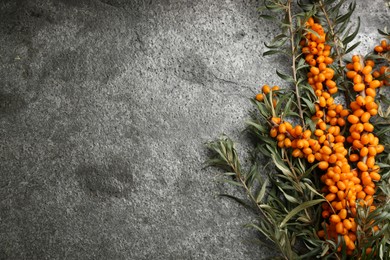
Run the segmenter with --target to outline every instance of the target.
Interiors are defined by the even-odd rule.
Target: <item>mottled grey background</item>
[[[168,0],[154,1],[93,0],[0,0],[0,259],[257,259],[271,255],[271,250],[247,243],[255,235],[241,227],[254,217],[232,202],[221,199],[215,195],[229,188],[215,182],[217,170],[201,168],[208,155],[203,143],[225,133],[242,142],[238,147],[244,155],[246,138],[239,137],[251,106],[248,100],[263,83],[279,84],[280,80],[274,75],[275,68],[285,66],[285,59],[263,58],[264,45],[275,33],[275,26],[259,19],[256,10],[259,2],[248,0],[240,1],[218,0],[214,1]],[[389,12],[383,0],[358,2],[357,13],[362,19],[361,39],[366,50],[378,38],[375,30],[389,24]]]

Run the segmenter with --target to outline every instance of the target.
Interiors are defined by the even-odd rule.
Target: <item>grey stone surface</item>
[[[232,202],[217,198],[216,194],[230,188],[214,183],[216,170],[202,168],[207,155],[203,143],[225,132],[244,143],[238,148],[245,151],[245,141],[240,135],[251,106],[248,100],[262,83],[279,84],[280,80],[274,76],[274,58],[262,58],[263,43],[271,38],[276,28],[272,24],[259,20],[256,12],[257,2],[249,0],[184,1],[68,0],[1,0],[0,8],[0,259],[259,259],[273,254],[267,249],[245,243],[255,235],[241,227],[253,218],[244,210]],[[358,3],[358,13],[362,14],[362,40],[377,40],[373,28],[384,28],[390,15],[381,0]]]

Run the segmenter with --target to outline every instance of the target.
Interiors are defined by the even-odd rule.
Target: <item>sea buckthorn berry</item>
[[[365,63],[365,65],[373,67],[375,66],[375,62],[372,60],[366,60]]]
[[[363,124],[364,128],[364,130],[368,132],[372,132],[374,130],[374,126],[371,124],[366,122],[366,123]]]
[[[348,118],[348,122],[352,123],[350,124],[355,124],[359,122],[359,118],[357,116],[353,115],[349,115]]]
[[[361,117],[365,111],[362,109],[358,109],[354,111],[353,114],[354,115],[357,117]]]
[[[349,159],[351,162],[355,162],[359,160],[360,159],[359,155],[355,154],[351,154],[349,157]]]
[[[336,197],[336,194],[332,193],[330,193],[325,196],[326,200],[330,201],[329,202],[333,201]]]
[[[366,164],[368,168],[370,168],[374,167],[375,163],[375,157],[371,156],[367,158]]]
[[[310,72],[314,75],[318,75],[320,72],[319,68],[315,67],[311,67],[310,70]]]
[[[362,74],[367,75],[372,71],[372,66],[368,65],[366,65],[362,70]]]
[[[268,94],[271,90],[270,86],[268,85],[264,85],[262,88],[262,90],[264,94]]]
[[[302,151],[300,149],[296,149],[292,152],[292,156],[295,157],[299,157],[303,155]]]
[[[277,117],[273,117],[272,116],[271,121],[276,124],[280,124],[281,122],[281,118]]]
[[[352,70],[350,72],[349,70],[346,74],[347,78],[352,79],[357,75],[357,72],[356,72]]]
[[[359,95],[356,99],[357,104],[362,107],[363,106],[366,104],[365,98]]]
[[[386,148],[382,145],[380,144],[376,146],[376,153],[380,153],[384,151],[385,149]]]
[[[285,135],[284,134],[280,134],[279,135],[278,134],[276,138],[279,142],[280,141],[284,141],[285,137]],[[283,142],[283,146],[284,146],[284,142]]]
[[[302,126],[298,125],[295,127],[295,134],[296,136],[300,136],[302,134],[302,130],[303,130]]]
[[[382,46],[378,46],[380,45],[376,46],[375,46],[374,50],[379,53],[382,53],[384,51]]]
[[[278,133],[276,129],[277,128],[272,128],[270,131],[270,136],[274,138],[275,137],[276,137]]]
[[[372,74],[367,74],[366,76],[365,74],[364,81],[364,82],[369,83],[373,81],[373,77]]]
[[[374,80],[369,83],[369,87],[375,89],[379,87],[380,87],[381,84],[379,80]]]
[[[364,189],[364,190],[366,193],[366,194],[370,195],[374,195],[375,193],[375,189],[374,188],[370,186],[366,186]]]
[[[344,229],[344,226],[342,222],[340,222],[336,224],[335,229],[337,233],[342,234]]]
[[[344,182],[340,181],[338,181],[336,185],[337,185],[337,187],[340,191],[344,191],[346,188],[346,186]]]
[[[360,92],[364,90],[365,90],[365,84],[361,83],[356,83],[358,84],[355,84],[353,88],[355,92]]]
[[[363,157],[367,156],[368,152],[368,148],[367,147],[363,147],[362,149],[361,147],[360,153],[360,157]]]
[[[381,179],[381,175],[379,173],[375,172],[371,172],[370,174],[370,178],[373,180],[378,181]]]
[[[283,134],[287,132],[286,125],[283,123],[282,122],[279,126],[279,129],[278,127],[279,132]]]
[[[307,158],[307,159],[309,163],[313,163],[315,160],[315,156],[313,154],[309,154]]]
[[[264,100],[264,95],[260,93],[256,95],[255,99],[260,102]]]
[[[358,84],[356,83],[360,83],[364,80],[362,80],[362,76],[360,74],[356,74],[353,79],[353,83]]]
[[[272,89],[273,91],[277,91],[280,90],[279,86],[273,86]]]
[[[352,62],[360,62],[360,57],[357,55],[353,55],[352,58]]]
[[[289,138],[285,138],[284,141],[284,147],[288,148],[291,147],[291,140]]]
[[[360,161],[357,163],[357,167],[362,171],[367,171],[368,169],[368,167],[364,162]]]
[[[354,71],[358,72],[359,71],[360,71],[362,67],[360,63],[361,62],[356,61],[358,62],[353,62],[353,67]]]
[[[321,161],[318,166],[321,170],[326,170],[329,166],[328,162],[324,161]]]
[[[330,219],[329,217],[330,222],[335,223],[339,223],[341,220],[339,216],[335,214],[334,214],[330,216]]]
[[[343,220],[347,217],[347,210],[345,209],[341,209],[339,213],[338,214],[338,215],[342,221]]]
[[[376,93],[375,89],[371,88],[366,88],[365,91],[366,95],[373,97],[377,96],[376,95]]]

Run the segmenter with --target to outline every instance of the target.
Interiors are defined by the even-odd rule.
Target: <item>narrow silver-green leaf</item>
[[[279,226],[282,227],[284,227],[286,223],[298,213],[303,210],[307,208],[311,207],[320,203],[326,200],[324,199],[318,199],[316,200],[308,201],[301,204],[289,212],[287,216],[284,219]]]

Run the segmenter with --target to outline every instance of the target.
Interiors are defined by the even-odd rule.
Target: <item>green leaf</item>
[[[235,186],[242,187],[244,186],[240,183],[229,179],[220,179],[217,181],[230,184]]]
[[[287,222],[298,213],[303,210],[307,208],[311,207],[320,203],[326,200],[324,199],[318,199],[316,200],[308,201],[301,204],[289,212],[288,214],[280,224],[279,227],[284,227]]]
[[[345,46],[349,43],[355,38],[359,31],[360,27],[360,17],[358,17],[358,23],[357,27],[353,33],[348,36],[343,39],[345,40],[342,40],[342,42]]]
[[[350,10],[347,13],[343,15],[338,17],[335,22],[335,24],[340,24],[344,22],[348,22],[355,9],[356,5],[356,4],[357,3],[353,2],[349,5],[348,9]]]
[[[385,30],[382,30],[378,29],[378,33],[385,36],[390,36],[390,33]]]
[[[359,41],[357,42],[346,50],[345,53],[346,54],[350,52],[356,48],[361,42]]]
[[[294,79],[290,76],[282,73],[277,70],[276,69],[276,74],[282,79],[287,81],[288,82],[294,83]]]
[[[316,112],[315,106],[314,102],[311,101],[306,98],[302,97],[301,97],[303,101],[304,101],[306,105],[309,109],[311,114],[315,114]]]
[[[258,130],[263,133],[268,133],[268,128],[267,128],[252,121],[248,121],[250,120],[246,121],[246,124],[252,126]]]
[[[286,53],[280,50],[270,50],[263,53],[264,58],[266,56],[277,54],[286,54]]]
[[[220,197],[225,197],[233,200],[237,202],[246,208],[251,209],[253,209],[252,206],[245,201],[241,199],[231,195],[227,194],[219,194]]]
[[[267,186],[268,186],[268,179],[266,179],[263,184],[257,196],[256,197],[256,203],[259,203],[257,204],[261,203],[261,202],[263,199],[265,195]]]

